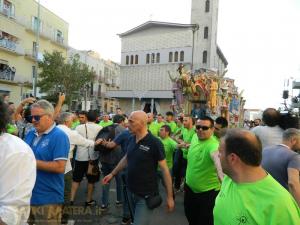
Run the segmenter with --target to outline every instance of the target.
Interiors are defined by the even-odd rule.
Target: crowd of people
[[[131,112],[128,118],[119,107],[112,119],[107,113],[101,116],[92,110],[77,113],[61,112],[65,96],[61,94],[55,108],[49,101],[30,98],[25,99],[15,108],[6,95],[0,99],[0,200],[0,224],[66,224],[70,216],[65,209],[76,204],[76,195],[80,184],[85,177],[87,182],[85,207],[94,207],[100,199],[100,209],[104,212],[111,208],[109,192],[111,179],[116,179],[116,207],[123,207],[121,224],[149,225],[154,211],[165,200],[167,212],[172,212],[175,206],[175,197],[179,192],[184,192],[184,212],[189,225],[200,225],[257,224],[296,225],[300,224],[300,184],[299,180],[300,164],[300,131],[295,128],[282,127],[279,112],[272,108],[265,109],[258,125],[250,129],[231,128],[226,118],[218,117],[214,119],[204,114],[200,117],[187,114],[176,115],[172,112],[155,115],[141,111]],[[93,196],[96,182],[102,182],[102,196]],[[160,191],[165,191],[167,195],[161,195]]]

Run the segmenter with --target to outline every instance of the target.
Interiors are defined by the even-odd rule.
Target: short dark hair
[[[204,116],[199,119],[202,120],[210,121],[211,125],[212,128],[214,125],[214,121],[211,117],[207,116]]]
[[[219,118],[216,118],[215,122],[216,124],[220,124],[222,128],[224,128],[228,127],[228,122],[226,118],[222,117],[217,117]]]
[[[259,166],[261,162],[262,158],[262,145],[260,139],[254,134],[249,131],[248,131],[241,129],[228,129],[224,137],[226,155],[228,155],[232,153],[236,154],[245,164],[252,166]]]
[[[10,118],[8,112],[8,106],[1,98],[0,100],[0,133],[4,132],[6,129],[7,125],[9,122]]]
[[[125,121],[125,117],[122,115],[115,115],[113,118],[113,123],[115,123],[120,124],[120,123]]]
[[[94,110],[90,110],[88,111],[86,116],[88,121],[91,122],[92,122],[96,121],[97,117],[97,115],[95,111]]]
[[[166,111],[166,116],[172,116],[173,118],[174,114],[174,113],[170,111],[168,111],[167,113]]]
[[[268,126],[271,127],[273,127],[280,124],[280,118],[281,118],[280,114],[276,109],[272,108],[268,108],[264,110],[262,117],[263,122]]]
[[[160,127],[163,128],[164,128],[166,132],[168,132],[170,136],[171,132],[171,129],[169,125],[164,125]]]
[[[79,110],[78,115],[83,115],[87,116],[87,112],[85,111],[80,111]]]

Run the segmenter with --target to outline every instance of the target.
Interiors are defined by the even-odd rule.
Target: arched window
[[[207,51],[203,51],[203,58],[202,62],[205,63],[207,63]]]
[[[204,39],[208,39],[208,27],[205,27],[204,30]]]
[[[133,64],[134,62],[134,56],[132,54],[131,57],[130,64]]]
[[[126,59],[126,65],[130,64],[129,63],[129,56],[127,54]]]
[[[210,1],[208,0],[206,0],[205,5],[205,12],[209,12],[210,8]]]
[[[138,64],[138,55],[135,55],[135,64]]]
[[[156,56],[156,63],[160,63],[160,53],[157,53]]]
[[[173,60],[173,52],[169,52],[169,62],[172,62]]]
[[[178,62],[178,52],[176,51],[174,55],[174,62]]]
[[[151,63],[155,63],[155,54],[153,52],[151,55]]]
[[[181,51],[180,54],[180,60],[181,62],[184,61],[184,51]]]
[[[146,57],[146,64],[149,64],[150,62],[150,54],[147,54]]]

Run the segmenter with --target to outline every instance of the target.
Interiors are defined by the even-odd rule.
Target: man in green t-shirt
[[[286,189],[285,189],[269,174],[261,167],[262,151],[262,147],[261,142],[257,136],[249,131],[238,129],[233,129],[227,131],[225,136],[221,140],[220,149],[219,147],[221,164],[224,172],[227,176],[225,177],[219,194],[216,200],[214,210],[214,224],[219,225],[230,224],[234,225],[243,224],[255,224],[259,225],[263,224],[278,225],[296,225],[300,224],[300,210],[296,202]]]
[[[199,225],[197,224],[213,225],[213,209],[215,200],[220,188],[220,182],[223,178],[223,175],[218,154],[218,150],[219,142],[213,134],[214,132],[214,121],[209,117],[204,117],[196,121],[196,133],[193,137],[188,151],[187,160],[186,183],[185,187],[184,204],[185,214],[190,225]]]
[[[166,112],[166,125],[168,125],[171,129],[171,134],[174,134],[176,131],[177,126],[175,121],[174,120],[174,113],[170,111],[168,112]]]
[[[103,127],[103,128],[113,124],[114,123],[110,120],[109,119],[109,115],[105,114],[104,114],[101,121],[97,124]]]
[[[163,114],[157,114],[156,122],[155,123],[157,127],[158,133],[160,129],[164,124],[165,126],[164,117],[161,115]]]
[[[177,142],[170,137],[171,129],[168,125],[164,125],[160,128],[159,137],[163,144],[165,152],[167,164],[169,169],[171,170],[173,166],[173,154],[177,148],[178,148],[184,145],[184,143],[182,144],[177,144]]]
[[[159,130],[157,124],[154,122],[153,113],[147,113],[147,127],[148,129],[151,133],[152,134],[157,137],[158,137]]]

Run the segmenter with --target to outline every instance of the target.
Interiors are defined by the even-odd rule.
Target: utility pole
[[[34,77],[34,95],[35,99],[37,96],[37,89],[38,67],[38,60],[39,44],[40,27],[40,0],[38,0],[37,16],[37,20],[36,37],[36,41],[35,58],[35,68],[36,66]]]

